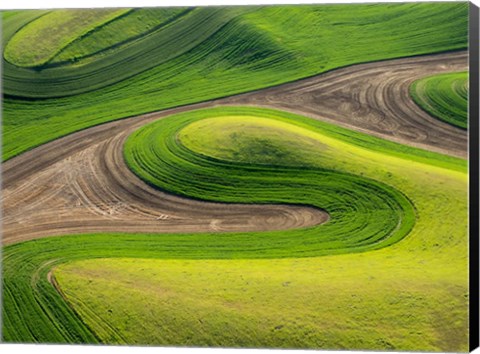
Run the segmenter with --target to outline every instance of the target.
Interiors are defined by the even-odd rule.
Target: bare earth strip
[[[8,244],[45,236],[97,232],[199,232],[276,230],[311,226],[328,221],[328,214],[318,209],[303,206],[226,204],[197,201],[175,196],[153,189],[134,176],[124,163],[122,150],[123,144],[129,134],[144,124],[176,113],[194,109],[235,104],[262,106],[291,111],[406,144],[461,157],[467,157],[467,132],[430,117],[414,104],[408,93],[410,83],[421,77],[437,73],[466,70],[469,64],[466,51],[444,54],[395,60],[352,66],[304,80],[271,88],[227,98],[154,113],[101,125],[56,140],[25,153],[3,164],[3,243]]]

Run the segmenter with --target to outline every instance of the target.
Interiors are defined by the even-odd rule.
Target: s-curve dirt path
[[[254,92],[112,122],[81,131],[38,147],[4,163],[2,195],[3,201],[3,243],[8,244],[46,236],[95,232],[199,232],[276,230],[311,226],[329,220],[326,212],[311,207],[284,205],[249,205],[202,202],[172,195],[151,188],[130,172],[123,159],[123,143],[130,133],[144,124],[179,112],[201,108],[237,104],[271,107],[295,112],[403,143],[462,157],[467,155],[467,133],[431,117],[415,105],[408,95],[409,84],[418,78],[436,73],[466,70],[468,66],[466,51],[445,54],[394,60],[352,66],[300,81]]]

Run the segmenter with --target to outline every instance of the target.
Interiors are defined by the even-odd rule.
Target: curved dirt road
[[[320,210],[304,206],[223,204],[197,201],[179,197],[158,191],[148,186],[131,173],[123,161],[122,146],[127,136],[134,130],[146,123],[178,112],[221,105],[240,104],[272,107],[291,111],[411,145],[462,157],[467,155],[467,133],[430,117],[416,106],[408,95],[409,84],[417,78],[436,73],[467,70],[467,52],[445,54],[395,60],[353,66],[308,79],[254,92],[108,123],[76,133],[41,146],[3,163],[3,243],[8,244],[45,236],[95,232],[186,232],[245,231],[283,229],[311,226],[328,220],[328,214]]]

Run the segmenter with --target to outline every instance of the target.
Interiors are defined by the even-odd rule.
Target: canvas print
[[[151,346],[455,352],[468,352],[472,336],[470,302],[479,302],[469,283],[469,124],[469,16],[475,7],[467,2],[392,3],[12,10],[2,12],[3,71],[2,76],[2,341],[9,343],[55,343]]]

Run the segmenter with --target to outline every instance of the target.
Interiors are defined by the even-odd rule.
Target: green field
[[[175,114],[140,127],[128,137],[121,153],[134,175],[156,189],[182,197],[219,203],[284,204],[308,206],[326,211],[330,218],[321,225],[280,231],[140,234],[117,232],[46,237],[2,246],[2,338],[3,342],[245,347],[460,352],[468,351],[469,330],[468,235],[468,161],[390,141],[297,114],[257,107],[218,107]],[[3,108],[2,157],[4,162],[51,140],[106,122],[272,86],[360,63],[467,49],[468,2],[232,7],[80,10],[28,10],[3,12]],[[467,73],[453,73],[420,79],[409,88],[411,96],[427,113],[466,130]],[[12,191],[25,181],[13,181]],[[31,207],[40,209],[44,200]]]
[[[452,73],[431,76],[414,82],[411,87],[411,94],[415,102],[428,113],[452,125],[465,129],[468,127],[468,72]]]
[[[350,227],[371,212],[368,203],[352,205],[358,215],[348,222],[349,209],[340,203],[326,207],[332,220],[315,228],[277,232],[173,235],[91,235],[41,239],[6,247],[4,251],[5,270],[4,274],[6,319],[4,333],[8,340],[99,341],[110,343],[136,343],[255,346],[377,349],[394,348],[425,350],[466,350],[468,295],[466,258],[468,241],[466,236],[467,180],[465,161],[406,147],[401,158],[389,153],[393,148],[379,139],[286,113],[256,109],[231,108],[199,111],[175,116],[144,127],[131,137],[128,143],[139,149],[144,146],[162,147],[161,140],[138,139],[143,132],[153,135],[163,131],[170,137],[165,144],[181,141],[174,153],[181,153],[185,163],[178,163],[175,155],[166,157],[179,176],[196,176],[188,181],[180,180],[189,195],[200,189],[206,198],[224,201],[238,199],[267,202],[294,200],[307,192],[300,203],[313,202],[331,187],[341,197],[341,185],[324,185],[317,171],[332,171],[338,178],[351,177],[348,183],[364,183],[363,188],[381,188],[382,202],[390,195],[394,198],[382,212],[396,211],[391,216],[365,225],[373,233],[377,225],[394,220],[403,194],[408,198],[400,228],[390,231],[388,238],[365,247],[382,249],[360,254],[364,243]],[[287,147],[294,140],[302,150],[302,159],[291,157],[283,167],[284,155],[260,154],[252,161],[251,149],[257,149],[260,136],[263,146]],[[46,275],[52,268],[64,294],[88,327],[78,321],[47,281]],[[325,244],[321,241],[330,234],[343,235],[352,245],[340,249]],[[237,185],[231,190],[222,187],[236,179],[241,165],[243,181],[254,189],[251,195]],[[208,174],[201,174],[212,162],[217,164],[218,192],[211,188]],[[297,190],[278,183],[292,171],[298,172]],[[395,234],[403,227],[410,227],[414,227],[405,239],[386,248],[381,247],[398,240]],[[9,296],[29,287],[33,280],[35,292],[24,292],[24,298]],[[276,180],[266,178],[269,165],[277,169]],[[449,327],[444,327],[445,315],[460,319]],[[361,195],[361,189],[347,189],[344,194]],[[414,220],[409,207],[411,202],[415,207]],[[50,319],[63,317],[61,325]],[[186,165],[189,159],[195,159],[199,163]],[[163,186],[175,191],[175,183]],[[15,308],[26,308],[30,311],[15,312]],[[92,329],[98,338],[93,338],[87,328]],[[21,267],[22,259],[31,260]],[[310,194],[318,187],[319,195]],[[371,195],[371,202],[381,202]],[[345,255],[328,256],[339,252]]]
[[[302,240],[302,244],[278,252],[278,256],[317,255],[364,251],[369,249],[383,247],[401,239],[411,230],[415,219],[414,210],[408,199],[399,192],[371,179],[352,174],[347,170],[341,173],[336,166],[337,156],[345,146],[341,144],[333,152],[332,144],[323,152],[322,145],[327,139],[320,135],[311,134],[309,129],[293,125],[287,114],[278,121],[275,112],[232,108],[183,115],[176,119],[162,120],[135,132],[125,144],[125,159],[133,171],[146,182],[156,187],[176,194],[198,199],[229,202],[266,203],[287,203],[309,205],[324,209],[330,214],[330,220],[326,225],[300,230],[286,241],[290,244]],[[220,118],[197,120],[213,114],[220,114]],[[269,239],[263,237],[257,247]],[[226,153],[229,163],[225,164],[225,156],[221,153]],[[271,242],[277,241],[279,237],[273,236]],[[331,168],[327,162],[334,164]]]
[[[293,9],[283,6],[226,9],[222,8],[196,9],[127,46],[121,46],[107,55],[88,57],[85,65],[72,64],[38,70],[18,67],[5,61],[4,66],[3,159],[8,159],[43,143],[84,128],[112,120],[274,85],[327,71],[339,67],[356,63],[467,48],[467,3],[452,3],[436,4],[420,3],[413,4],[355,5],[355,11],[351,11],[349,5],[300,6]],[[29,22],[29,27],[42,19],[45,11],[31,11],[10,14],[4,18],[3,37],[7,47],[15,39],[17,31]],[[126,30],[131,25],[138,34],[138,21],[132,15],[119,18]],[[96,41],[107,40],[112,33],[106,29],[94,33]],[[32,100],[27,97],[44,97],[50,99]]]
[[[94,56],[110,55],[128,45],[132,45],[142,37],[159,30],[192,10],[187,8],[138,8],[134,9],[103,9],[99,11],[83,10],[76,11],[64,10],[52,11],[31,22],[27,21],[9,41],[5,49],[4,56],[7,61],[17,66],[35,68],[44,68],[64,65],[79,64]],[[6,13],[5,19],[16,14]],[[26,53],[25,48],[31,49]]]
[[[5,60],[17,66],[24,67],[39,67],[46,64],[73,41],[77,38],[85,36],[86,34],[124,14],[127,10],[106,10],[92,11],[87,9],[74,11],[66,10],[59,10],[48,13],[32,22],[28,23],[23,27],[10,39],[5,47],[4,54]]]
[[[132,45],[143,37],[166,26],[178,18],[188,13],[191,10],[187,8],[137,8],[129,11],[120,18],[118,18],[92,31],[86,36],[79,37],[70,45],[65,48],[52,59],[51,63],[58,65],[73,61],[78,63],[82,60],[96,56],[110,54],[126,45]]]

